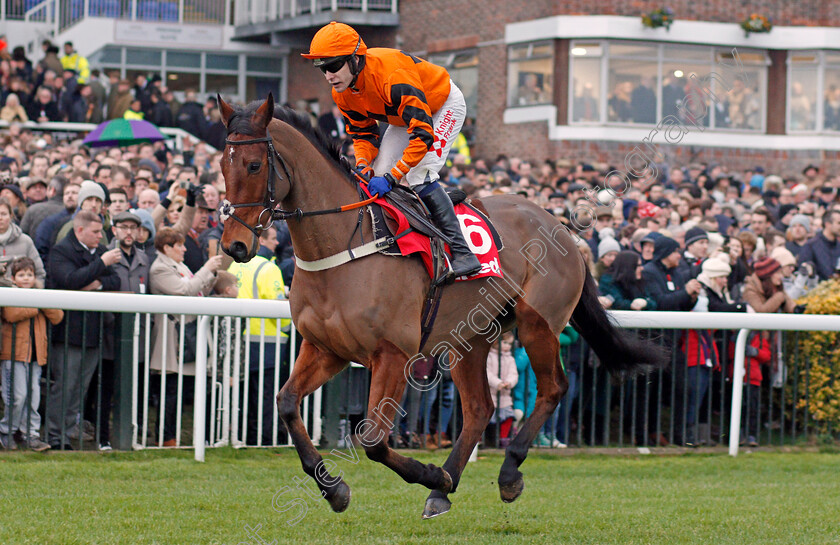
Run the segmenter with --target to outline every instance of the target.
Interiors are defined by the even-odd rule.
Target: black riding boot
[[[424,184],[419,187],[415,188],[430,212],[434,224],[452,241],[450,245],[451,255],[451,265],[455,277],[467,276],[476,273],[481,267],[479,260],[471,251],[464,238],[450,198],[442,187],[437,182],[433,182],[433,189],[429,188],[431,184]]]

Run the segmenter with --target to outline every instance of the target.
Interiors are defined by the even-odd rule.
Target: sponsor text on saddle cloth
[[[499,258],[499,252],[503,247],[501,239],[495,228],[486,216],[476,208],[466,202],[461,202],[453,206],[465,240],[482,265],[478,273],[467,277],[459,277],[455,281],[464,281],[487,277],[502,277]],[[413,230],[404,214],[381,197],[373,202],[380,206],[389,221],[374,221],[375,228],[389,229],[396,236],[408,230],[412,231],[396,238],[398,253],[390,248],[381,253],[406,256],[419,253],[430,277],[434,279],[433,261],[430,240],[426,235]],[[367,193],[367,188],[363,186],[363,190]]]

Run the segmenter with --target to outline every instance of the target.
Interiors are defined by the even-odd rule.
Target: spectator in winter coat
[[[42,261],[30,237],[23,233],[18,225],[13,223],[12,207],[6,199],[0,198],[0,268],[4,269],[4,275],[11,280],[11,268],[7,266],[15,257],[28,257],[33,260],[34,264],[36,277],[39,287],[43,287],[46,274]]]
[[[761,365],[766,365],[773,359],[768,331],[751,333],[747,343],[744,365],[744,377],[742,397],[741,435],[740,444],[752,447],[758,447],[757,439],[759,430],[759,407],[760,389],[763,378]],[[734,339],[730,345],[730,359],[734,362],[734,352],[735,344]],[[733,376],[734,365],[729,367],[729,378]]]
[[[656,239],[652,261],[643,268],[642,276],[647,292],[657,305],[657,310],[671,310],[688,311],[692,309],[699,293],[700,285],[696,279],[686,280],[677,269],[682,257],[679,250],[679,244],[673,239],[663,236]]]
[[[67,448],[66,439],[82,438],[86,433],[82,428],[81,401],[78,392],[84,397],[100,358],[100,335],[113,335],[113,331],[100,331],[101,313],[71,311],[65,314],[64,320],[53,328],[53,345],[50,355],[51,372],[54,382],[49,393],[47,421],[49,442],[52,448]],[[84,210],[77,213],[72,221],[73,229],[50,251],[49,270],[49,288],[85,291],[116,291],[120,288],[119,278],[111,266],[120,258],[120,250],[108,250],[100,243],[102,239],[102,220],[98,214]]]
[[[510,436],[513,420],[513,401],[511,393],[518,380],[518,376],[516,364],[512,351],[512,334],[505,334],[501,341],[501,351],[495,344],[488,354],[487,367],[487,373],[491,396],[496,409],[490,423],[499,425],[499,431],[500,447],[505,448],[510,440]]]
[[[203,138],[207,123],[204,113],[202,105],[196,101],[196,94],[194,90],[190,89],[185,92],[185,101],[178,113],[176,120],[176,125],[180,128],[185,130],[200,139]]]
[[[6,306],[2,310],[2,339],[0,343],[0,358],[2,374],[2,396],[6,411],[0,425],[0,444],[4,448],[10,448],[14,441],[12,436],[18,431],[26,447],[36,451],[45,451],[51,447],[40,439],[41,417],[39,410],[41,389],[40,385],[41,369],[47,362],[47,320],[54,325],[63,319],[63,311],[55,309],[43,309]],[[15,286],[22,289],[36,288],[35,263],[29,257],[19,257],[12,262],[10,269]]]
[[[599,290],[603,296],[611,300],[610,308],[614,310],[656,310],[657,306],[656,301],[647,294],[642,279],[642,272],[643,268],[641,258],[636,252],[628,251],[619,252],[609,270],[602,276],[599,286]]]
[[[828,210],[823,217],[823,230],[803,246],[798,258],[798,263],[812,262],[817,274],[821,281],[831,278],[837,269],[840,261],[840,242],[838,238],[840,234],[840,210]]]
[[[774,313],[779,311],[788,313],[793,312],[796,304],[785,292],[783,286],[783,276],[780,263],[773,258],[769,257],[756,262],[754,266],[754,273],[747,278],[744,289],[743,297],[745,301],[755,312],[764,313]]]
[[[796,259],[792,253],[787,249],[783,247],[777,247],[771,253],[770,257],[778,261],[781,266],[784,290],[791,299],[795,300],[803,296],[817,285],[818,280],[811,264],[803,264],[800,270],[796,270]]]

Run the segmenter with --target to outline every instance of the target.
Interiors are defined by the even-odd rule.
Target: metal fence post
[[[198,318],[196,341],[196,364],[194,406],[194,424],[193,437],[196,461],[205,462],[205,424],[207,371],[208,335],[209,324],[211,317],[205,315]]]
[[[131,313],[121,313],[116,321],[115,374],[114,380],[115,384],[113,413],[114,427],[112,436],[113,446],[120,450],[131,450],[133,433],[132,405],[134,384],[137,379],[134,375],[133,352],[133,342],[135,314]]]
[[[734,366],[733,371],[733,380],[729,448],[729,454],[732,456],[737,456],[739,447],[741,416],[741,411],[745,364],[745,353],[747,341],[751,330],[747,329],[741,329],[738,334],[736,341]]]

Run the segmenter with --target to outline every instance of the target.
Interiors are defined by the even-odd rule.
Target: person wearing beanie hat
[[[662,311],[691,311],[695,306],[702,286],[697,279],[688,279],[677,269],[682,258],[678,242],[662,235],[654,242],[653,259],[644,266],[642,276],[647,293],[656,302],[656,309]],[[685,355],[677,346],[669,346],[670,350],[679,357],[671,378],[678,396],[682,396],[688,388]],[[683,425],[687,416],[685,398],[672,403],[672,421],[678,423],[674,428],[673,441],[678,444],[683,444]],[[672,343],[669,336],[665,344]]]
[[[804,265],[797,272],[796,268],[797,262],[793,254],[787,249],[783,247],[776,247],[771,253],[770,257],[779,262],[783,278],[783,287],[785,291],[791,299],[796,300],[804,295],[818,284],[818,280],[810,264]]]
[[[91,180],[86,180],[82,182],[77,199],[77,208],[76,213],[83,211],[90,211],[99,215],[103,222],[103,240],[107,241],[110,237],[110,225],[102,213],[106,197],[105,192],[101,185]],[[73,221],[72,218],[61,226],[56,237],[56,243],[64,239],[73,228]]]
[[[683,261],[680,266],[681,272],[691,278],[696,278],[700,271],[700,267],[703,261],[708,256],[709,240],[707,232],[699,227],[695,226],[690,228],[685,234],[685,250],[683,254]]]
[[[786,312],[793,312],[795,305],[794,301],[786,294],[783,288],[783,276],[780,263],[771,257],[766,257],[753,264],[754,273],[746,278],[743,294],[744,300],[757,312],[765,313]]]
[[[679,245],[677,241],[669,237],[661,236],[655,240],[654,244],[653,257],[653,261],[661,261],[665,259],[671,258],[669,262],[673,261],[673,266],[677,265],[679,261]],[[674,257],[675,253],[678,257]]]
[[[597,282],[601,277],[612,265],[617,255],[622,249],[619,243],[613,237],[609,237],[601,240],[598,245],[598,261],[595,266],[593,272],[593,276]]]
[[[796,258],[809,239],[811,228],[811,222],[809,217],[803,214],[795,214],[792,218],[786,232],[786,239],[785,248],[789,250]]]
[[[797,257],[799,263],[811,262],[815,270],[821,281],[829,279],[833,277],[840,261],[840,211],[831,209],[824,213],[822,220],[823,229],[808,241],[802,248]]]
[[[91,180],[86,180],[82,182],[77,199],[77,210],[88,210],[96,212],[97,214],[101,213],[102,207],[106,199],[105,192],[101,185]],[[92,200],[87,203],[84,202],[91,198],[97,198],[98,202]]]
[[[746,305],[741,302],[733,302],[727,287],[728,278],[731,272],[731,266],[729,265],[727,256],[723,255],[719,255],[705,260],[702,265],[702,271],[698,277],[699,282],[706,288],[706,293],[709,299],[709,312],[746,312]]]

